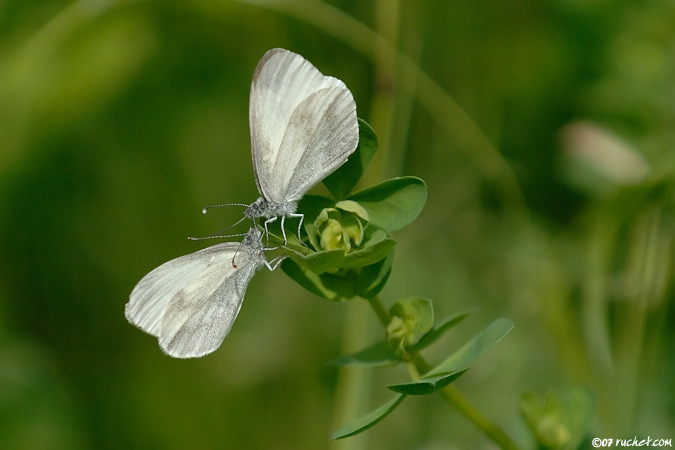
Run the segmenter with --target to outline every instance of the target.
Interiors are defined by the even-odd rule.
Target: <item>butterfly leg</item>
[[[288,216],[291,217],[300,218],[297,233],[298,240],[300,244],[301,245],[306,247],[307,245],[302,241],[301,236],[301,230],[304,220],[304,214],[293,213]]]
[[[285,246],[287,243],[287,237],[285,231],[285,217],[287,216],[281,216],[281,230],[283,238],[283,244],[280,246]]]
[[[287,255],[282,255],[277,257],[270,261],[271,262],[265,261],[266,268],[267,267],[270,271],[274,271],[279,265],[283,260],[287,258]]]
[[[264,222],[264,226],[266,239],[266,245],[269,246],[269,237],[268,224],[273,222],[277,220],[278,218],[279,217],[275,216],[271,218],[270,218]],[[282,228],[282,232],[284,236],[284,244],[286,239],[286,238],[283,227],[284,219],[282,215],[282,222],[281,220]]]

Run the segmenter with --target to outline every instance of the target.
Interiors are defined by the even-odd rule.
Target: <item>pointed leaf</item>
[[[413,221],[420,213],[426,201],[427,192],[425,183],[421,179],[414,177],[404,177],[388,180],[370,188],[360,191],[350,196],[349,199],[358,202],[368,211],[371,223],[376,224],[390,232],[403,228]]]
[[[513,322],[505,318],[501,318],[496,320],[468,342],[465,345],[439,365],[429,371],[426,377],[430,377],[442,374],[463,370],[468,368],[481,356],[501,340],[513,327]]]
[[[336,430],[331,436],[331,440],[340,439],[358,434],[368,429],[376,424],[386,417],[390,413],[399,406],[406,396],[402,394],[399,394],[375,410],[360,418]]]
[[[472,314],[480,309],[476,307],[468,311],[450,316],[445,319],[436,327],[435,327],[423,336],[418,343],[414,346],[414,350],[421,350],[429,346],[439,338],[447,331],[462,321],[471,314]]]
[[[331,363],[332,365],[345,366],[354,366],[358,365],[365,366],[384,366],[393,365],[399,363],[400,361],[396,354],[386,341],[382,341],[380,342],[360,351],[337,359]]]
[[[436,376],[423,378],[417,381],[387,386],[392,391],[407,395],[427,395],[445,387],[456,380],[468,370],[468,369],[444,374],[440,374]]]
[[[361,178],[377,150],[378,146],[377,136],[369,124],[361,119],[359,119],[359,142],[356,150],[343,165],[330,175],[323,180],[324,184],[333,195],[339,200],[346,198]]]

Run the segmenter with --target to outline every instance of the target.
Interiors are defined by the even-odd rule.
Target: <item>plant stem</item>
[[[462,414],[496,444],[501,448],[505,450],[518,450],[518,446],[503,430],[493,423],[482,414],[456,389],[451,384],[436,392],[441,395]],[[412,379],[415,379],[415,373],[422,375],[429,372],[432,367],[420,353],[414,352],[409,355],[410,364],[413,366],[410,371]],[[387,327],[391,318],[381,301],[378,295],[374,297],[367,299],[382,324]]]
[[[439,391],[446,400],[460,411],[464,416],[481,430],[496,444],[501,448],[505,450],[517,450],[519,448],[511,438],[500,428],[485,417],[455,388],[451,384]]]
[[[391,318],[388,312],[384,306],[379,296],[374,296],[376,297],[368,298],[367,300],[377,315],[380,321],[385,328],[387,328],[390,322]]]

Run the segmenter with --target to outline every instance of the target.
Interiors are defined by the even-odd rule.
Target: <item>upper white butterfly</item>
[[[281,216],[282,230],[285,217],[300,217],[302,222],[302,214],[296,214],[297,203],[308,190],[343,164],[356,149],[360,137],[356,111],[356,104],[350,91],[340,79],[324,75],[302,56],[284,49],[272,49],[267,52],[259,62],[254,74],[251,88],[249,112],[253,165],[256,183],[261,197],[247,208],[245,216],[251,219],[266,218],[265,226]]]

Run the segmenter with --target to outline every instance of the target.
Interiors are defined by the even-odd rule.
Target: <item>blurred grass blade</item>
[[[402,394],[399,394],[375,410],[360,418],[336,430],[331,436],[331,440],[341,439],[358,434],[368,429],[378,423],[400,405],[400,404],[406,396]]]

